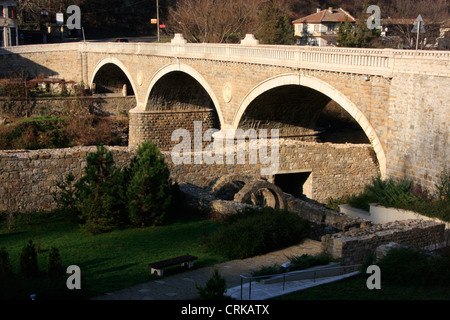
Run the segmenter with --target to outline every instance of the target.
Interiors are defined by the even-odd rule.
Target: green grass
[[[29,299],[29,293],[37,293],[41,298],[86,298],[152,280],[147,264],[151,262],[188,253],[199,257],[194,267],[201,267],[224,261],[222,257],[208,253],[202,245],[203,236],[216,228],[216,223],[196,217],[190,217],[164,226],[121,230],[94,236],[87,235],[80,230],[78,224],[63,216],[55,216],[48,218],[34,219],[31,224],[9,230],[5,227],[0,228],[0,245],[6,247],[13,269],[15,281],[13,286],[0,286],[0,299]],[[80,267],[82,274],[82,290],[69,291],[65,286],[65,279],[58,289],[48,289],[45,273],[47,269],[49,248],[53,247],[59,248],[64,270],[70,265],[76,265]],[[25,281],[20,277],[20,253],[29,240],[33,240],[34,245],[39,248],[38,261],[40,273],[38,279]],[[167,269],[164,274],[170,274],[179,271],[175,267]]]
[[[311,288],[276,298],[272,300],[450,300],[450,284],[440,286],[396,285],[384,282],[381,276],[381,289],[368,289],[366,285],[367,278],[361,274],[347,279],[332,283]]]

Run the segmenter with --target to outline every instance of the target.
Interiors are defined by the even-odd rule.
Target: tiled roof
[[[415,21],[415,19],[399,18],[384,18],[386,19],[381,19],[381,24],[385,25],[392,24],[400,24],[409,25],[413,25]]]
[[[341,8],[337,9],[327,8],[329,9],[322,10],[318,12],[299,19],[293,21],[294,24],[301,23],[312,23],[333,22],[344,22],[346,17],[352,22],[356,22],[356,19],[352,16],[346,11]]]

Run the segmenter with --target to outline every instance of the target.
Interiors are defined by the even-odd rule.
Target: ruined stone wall
[[[445,228],[444,224],[431,221],[421,220],[405,220],[382,224],[371,225],[361,228],[357,228],[344,232],[326,235],[322,237],[322,250],[336,258],[340,258],[343,265],[362,264],[369,254],[373,254],[378,246],[394,242],[403,245],[420,248],[429,248],[444,242]]]

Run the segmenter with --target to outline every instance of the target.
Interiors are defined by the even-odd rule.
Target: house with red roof
[[[340,23],[344,22],[346,18],[353,23],[357,22],[355,18],[342,8],[336,9],[330,7],[324,10],[318,9],[316,13],[307,16],[293,21],[295,34],[298,38],[298,44],[305,45],[329,46],[336,44],[337,33]]]

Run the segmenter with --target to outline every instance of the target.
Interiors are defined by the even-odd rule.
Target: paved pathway
[[[280,265],[288,261],[287,257],[305,254],[315,255],[321,253],[321,242],[308,239],[305,239],[301,244],[284,249],[259,256],[241,260],[234,260],[208,267],[192,270],[169,276],[164,276],[159,279],[144,283],[128,288],[93,298],[93,300],[192,300],[198,298],[197,290],[195,285],[204,286],[207,280],[212,276],[215,269],[218,269],[220,275],[226,279],[227,288],[236,293],[236,287],[240,286],[241,281],[239,275],[247,273],[259,269],[263,266],[270,266],[274,264]]]

